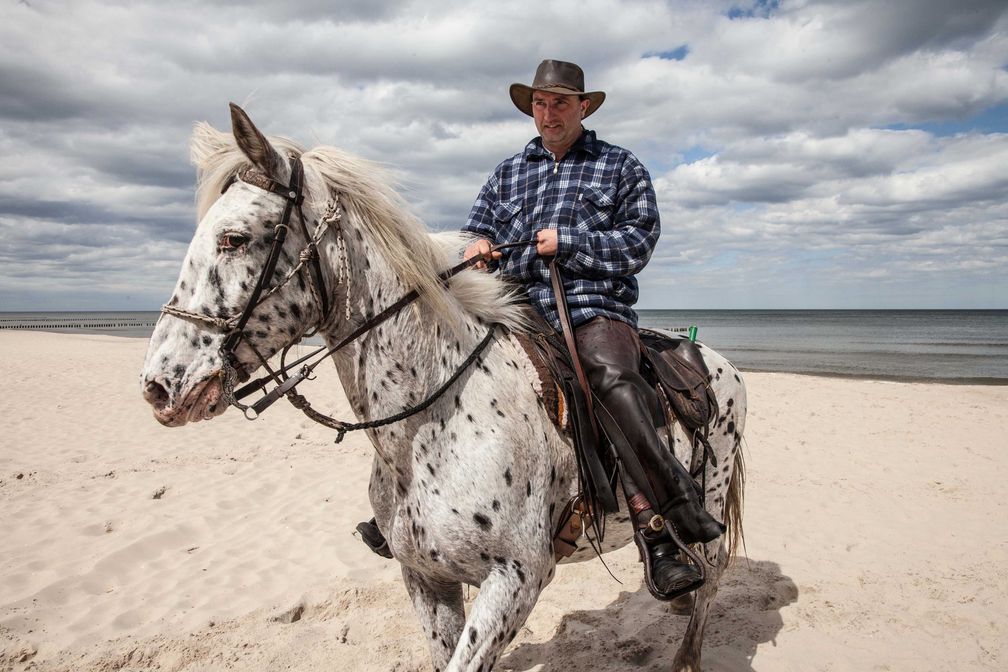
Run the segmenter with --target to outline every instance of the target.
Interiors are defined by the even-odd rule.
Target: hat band
[[[569,90],[579,94],[584,93],[584,91],[563,83],[553,83],[549,84],[542,85],[530,87],[536,89],[561,88]]]

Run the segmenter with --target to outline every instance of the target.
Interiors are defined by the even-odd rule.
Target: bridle
[[[288,186],[252,169],[235,175],[222,187],[221,194],[237,179],[285,198],[284,211],[280,222],[274,229],[272,247],[258,279],[241,313],[227,318],[187,311],[167,304],[161,307],[162,313],[210,325],[227,331],[220,349],[222,364],[221,375],[224,400],[244,413],[247,419],[252,420],[283,396],[313,420],[338,431],[337,444],[350,431],[379,427],[405,419],[427,408],[443,394],[479,356],[492,340],[496,325],[491,323],[485,336],[451,376],[433,393],[420,403],[385,418],[357,423],[343,422],[315,411],[304,397],[296,392],[295,387],[304,380],[310,380],[315,367],[336,352],[396,314],[420,296],[415,288],[363,323],[332,348],[321,347],[293,362],[286,364],[288,351],[303,338],[315,334],[332,319],[332,311],[319,258],[318,243],[330,224],[339,222],[341,215],[338,200],[318,222],[313,235],[309,235],[302,206],[304,198],[304,172],[300,157],[290,157],[291,178]],[[273,371],[266,359],[245,335],[244,330],[256,307],[289,282],[308,262],[313,291],[319,305],[319,321],[282,349],[280,367]],[[294,209],[298,212],[297,221],[307,242],[299,257],[299,262],[280,283],[270,288]],[[243,340],[268,373],[236,390],[239,363],[235,351]],[[476,255],[439,274],[442,283],[478,262],[482,258]],[[258,390],[264,391],[264,396],[250,406],[239,401]],[[536,244],[534,240],[493,246],[492,251]],[[268,392],[266,386],[272,380],[278,385]],[[298,365],[303,365],[299,371],[293,371]]]

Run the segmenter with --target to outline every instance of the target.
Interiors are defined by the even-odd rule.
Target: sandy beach
[[[297,670],[428,671],[427,650],[394,562],[375,557],[353,534],[356,523],[370,516],[366,493],[372,453],[363,434],[334,445],[332,433],[281,402],[254,423],[231,411],[219,418],[178,429],[162,428],[140,396],[138,377],[147,341],[104,336],[5,332],[0,341],[0,670]],[[1008,659],[1008,387],[887,382],[748,372],[746,550],[725,576],[708,627],[703,659],[707,670],[1005,670]],[[605,556],[616,582],[597,561],[562,567],[498,666],[498,670],[562,672],[581,667],[599,672],[668,669],[686,620],[647,595],[634,549],[625,548]],[[313,404],[342,417],[351,416],[332,371],[310,387]]]

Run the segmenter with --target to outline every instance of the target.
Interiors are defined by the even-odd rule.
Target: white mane
[[[333,194],[338,194],[345,216],[370,239],[401,281],[408,287],[416,288],[428,306],[451,324],[459,323],[462,311],[488,322],[498,322],[513,330],[524,330],[527,326],[522,307],[515,303],[514,288],[488,273],[465,271],[456,276],[446,291],[437,275],[459,261],[458,253],[468,241],[465,233],[431,234],[420,220],[410,213],[405,202],[393,188],[391,176],[379,166],[333,147],[322,146],[306,151],[294,141],[280,137],[270,137],[269,141],[282,156],[300,155],[305,172],[309,206],[320,212]],[[230,134],[222,133],[203,121],[195,126],[191,142],[191,158],[197,169],[197,220],[201,219],[217,199],[225,182],[240,169],[250,163]]]

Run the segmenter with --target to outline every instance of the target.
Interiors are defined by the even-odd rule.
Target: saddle
[[[598,432],[573,368],[563,337],[552,329],[534,310],[528,310],[532,327],[528,333],[515,334],[538,374],[536,389],[549,416],[556,426],[572,438],[578,465],[579,495],[568,503],[554,536],[554,548],[557,558],[569,556],[577,547],[575,542],[584,529],[584,519],[588,518],[594,531],[594,543],[600,543],[604,536],[604,514],[617,512],[618,465],[616,452],[603,435]],[[707,439],[708,426],[718,413],[717,400],[709,385],[711,377],[697,345],[684,337],[673,337],[643,328],[639,332],[641,348],[641,374],[654,388],[663,408],[669,429],[678,421],[691,438],[697,465],[691,474],[695,477],[703,471],[706,460],[715,460]]]

